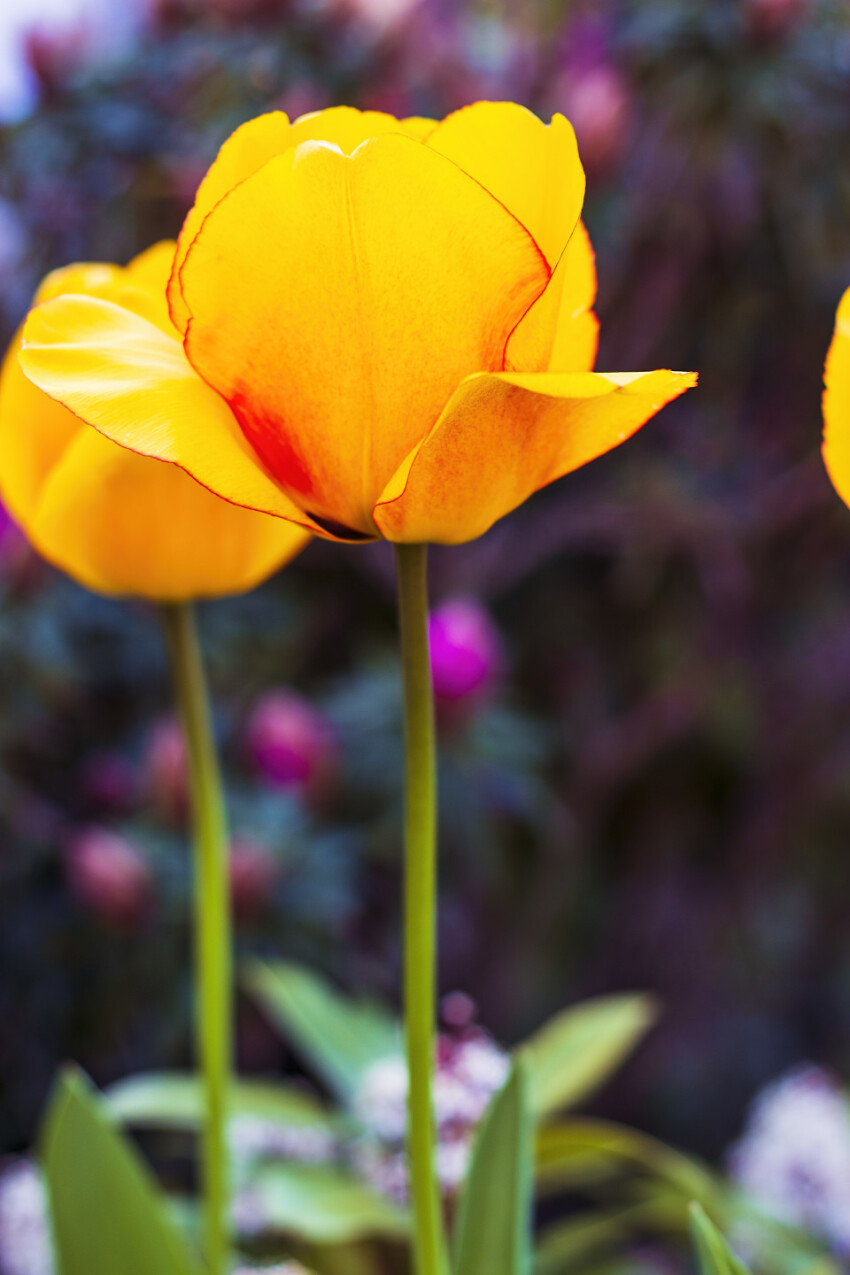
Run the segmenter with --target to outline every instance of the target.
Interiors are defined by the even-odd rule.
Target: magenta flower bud
[[[267,692],[256,704],[248,720],[246,735],[248,750],[257,769],[269,783],[282,789],[313,790],[322,785],[331,769],[335,747],[332,731],[325,719],[304,699],[287,688]]]
[[[486,610],[473,598],[457,597],[447,601],[432,612],[429,622],[429,636],[434,692],[437,700],[452,703],[481,699],[487,693],[501,669],[503,658],[501,639]]]
[[[79,832],[73,839],[68,849],[65,862],[67,878],[71,890],[82,906],[116,929],[135,929],[148,917],[153,899],[153,879],[149,865],[135,845],[126,838],[105,828],[91,827]]]
[[[630,113],[630,94],[622,73],[613,64],[601,63],[596,65],[566,73],[563,84],[562,109],[574,127],[583,164],[590,173],[597,174],[605,173],[616,161],[624,144]]]
[[[182,730],[176,719],[167,717],[160,720],[153,728],[150,734],[142,763],[143,787],[146,795],[165,816],[173,821],[185,817],[189,802],[188,767],[185,743]]]
[[[278,878],[278,865],[269,851],[264,847],[246,838],[234,838],[231,844],[229,859],[229,879],[233,914],[240,920],[249,920],[261,913],[267,906]]]

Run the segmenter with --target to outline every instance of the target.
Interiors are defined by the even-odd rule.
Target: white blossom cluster
[[[283,1263],[267,1266],[258,1267],[241,1265],[234,1270],[233,1275],[309,1275],[306,1269],[299,1263],[292,1261],[288,1261]]]
[[[253,1160],[277,1159],[294,1160],[306,1163],[325,1163],[337,1157],[338,1151],[337,1140],[330,1131],[319,1126],[285,1124],[251,1116],[240,1116],[231,1122],[230,1135],[231,1150],[235,1161],[243,1163]]]
[[[787,1224],[799,1226],[828,1243],[836,1254],[850,1256],[850,1106],[838,1083],[827,1073],[812,1065],[795,1070],[764,1089],[754,1102],[745,1132],[728,1157],[731,1175],[766,1213]]]
[[[440,1038],[434,1087],[434,1099],[438,1138],[436,1157],[438,1175],[445,1193],[454,1194],[465,1176],[474,1132],[494,1093],[505,1083],[509,1065],[508,1056],[485,1034],[477,1030],[458,1040]],[[354,1103],[354,1112],[364,1132],[355,1142],[352,1153],[355,1170],[379,1192],[401,1203],[407,1198],[407,1173],[404,1149],[406,1122],[407,1075],[404,1059],[394,1055],[373,1064],[364,1075]]]
[[[36,1167],[30,1160],[19,1158],[7,1162],[0,1170],[0,1275],[54,1275],[55,1267],[48,1218],[46,1195],[41,1177]]]

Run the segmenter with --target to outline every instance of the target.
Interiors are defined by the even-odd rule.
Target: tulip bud
[[[103,828],[93,827],[80,832],[72,841],[66,856],[67,879],[72,892],[83,906],[115,929],[135,929],[144,921],[149,913],[153,898],[153,880],[149,866],[134,844],[122,836]]]
[[[561,99],[564,112],[574,127],[582,161],[587,171],[593,174],[604,173],[616,162],[624,142],[629,112],[629,92],[622,73],[611,63],[600,63],[584,69],[579,69],[564,76]]]
[[[501,639],[485,609],[474,598],[458,597],[446,601],[432,613],[429,622],[429,635],[433,683],[436,699],[449,704],[479,702],[491,687],[500,670],[503,660]]]
[[[278,867],[270,852],[262,846],[245,838],[234,838],[230,848],[229,863],[229,877],[231,898],[234,915],[240,920],[251,920],[266,908],[277,881]]]
[[[144,791],[162,813],[170,820],[180,820],[185,816],[188,806],[188,767],[185,742],[179,723],[170,716],[160,720],[152,729],[146,748],[142,766]]]
[[[292,691],[282,689],[266,693],[254,707],[247,725],[247,747],[256,767],[268,782],[281,789],[314,790],[327,778],[333,760],[334,742],[330,726],[308,702]]]

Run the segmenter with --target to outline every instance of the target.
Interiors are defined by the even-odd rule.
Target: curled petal
[[[823,405],[824,425],[823,458],[832,483],[844,502],[850,506],[850,288],[843,295],[838,309],[835,331],[826,360]]]
[[[454,161],[502,202],[529,231],[554,269],[580,217],[585,191],[585,179],[572,126],[562,115],[556,114],[548,126],[526,108],[510,102],[479,102],[454,112],[441,122],[427,138],[427,145]]]
[[[186,336],[187,355],[202,376],[227,400],[253,446],[292,499],[312,516],[373,537],[372,507],[387,481],[413,445],[430,429],[456,385],[473,371],[502,368],[507,335],[548,281],[549,269],[524,227],[479,185],[443,157],[407,137],[389,135],[369,140],[351,155],[311,142],[274,160],[235,189],[207,219],[182,269],[183,289],[193,317]]]
[[[567,372],[592,370],[595,361],[598,342],[599,323],[593,308],[596,297],[595,257],[588,233],[580,220],[560,259],[545,290],[519,322],[508,343],[506,363],[508,370],[535,372]]]
[[[266,474],[225,403],[192,369],[179,342],[144,318],[108,301],[84,296],[62,296],[36,307],[27,318],[19,360],[25,374],[39,389],[118,444],[140,454],[178,465],[204,486],[233,503],[303,524],[309,523]]]
[[[386,539],[403,542],[461,543],[479,536],[538,489],[585,464],[626,440],[665,404],[697,383],[694,374],[659,371],[640,374],[555,373],[478,375],[470,377],[459,386],[430,435],[410,454],[388,485],[374,511],[375,522]]]

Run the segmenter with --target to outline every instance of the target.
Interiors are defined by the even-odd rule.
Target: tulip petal
[[[561,114],[555,114],[548,126],[526,108],[510,102],[478,102],[448,115],[427,138],[427,146],[450,158],[500,200],[530,232],[554,269],[580,216],[585,190],[585,179],[572,126]]]
[[[26,320],[20,363],[26,376],[43,392],[125,448],[184,468],[201,484],[235,504],[270,513],[306,526],[310,523],[267,476],[224,401],[193,371],[179,342],[142,317],[107,300],[81,296],[62,296],[36,307]]]
[[[359,110],[346,106],[338,106],[307,114],[290,123],[287,115],[279,111],[262,115],[243,124],[224,143],[198,189],[194,205],[187,216],[179,237],[173,272],[168,285],[168,300],[173,321],[182,333],[185,329],[190,315],[181,291],[180,272],[191,244],[198,233],[205,217],[235,186],[257,172],[270,160],[305,141],[324,139],[348,154],[370,137],[388,133],[404,132],[418,138],[435,123],[414,117],[402,122],[384,112]]]
[[[45,479],[80,427],[80,422],[59,403],[47,398],[24,375],[19,365],[18,353],[21,346],[23,327],[14,337],[4,358],[0,378],[0,450],[3,460],[0,470],[0,493],[9,510],[18,521],[26,525],[39,497]],[[21,424],[38,419],[39,429],[24,429]]]
[[[104,593],[154,597],[160,602],[246,591],[297,554],[310,538],[308,533],[288,522],[230,504],[208,491],[175,466],[135,454],[75,420],[77,433],[44,484],[37,507],[28,523],[28,530],[38,550],[87,586]]]
[[[548,281],[548,267],[530,236],[496,200],[452,163],[408,137],[388,135],[370,140],[350,155],[311,142],[274,160],[239,186],[208,217],[182,268],[183,290],[193,317],[186,334],[186,352],[198,372],[227,399],[250,441],[292,499],[311,515],[374,536],[371,514],[378,495],[412,446],[433,426],[452,391],[464,377],[476,371],[502,368],[508,334]]]
[[[183,333],[189,318],[189,313],[180,289],[179,271],[188,251],[206,216],[234,186],[261,168],[266,162],[286,149],[290,128],[289,118],[284,112],[274,111],[248,121],[235,130],[221,147],[215,160],[208,170],[197,191],[194,204],[187,215],[178,238],[172,273],[167,288],[167,298],[173,323]]]
[[[850,505],[850,288],[842,296],[837,313],[835,331],[827,356],[824,375],[825,385],[823,396],[824,435],[822,453],[829,476],[838,494],[845,503]]]
[[[438,121],[429,117],[411,116],[400,120],[403,131],[417,140],[425,142],[437,126]]]
[[[546,289],[520,321],[508,342],[506,364],[508,370],[532,372],[567,372],[592,370],[596,358],[599,324],[593,308],[596,296],[596,273],[594,252],[584,224],[579,221]]]
[[[459,386],[430,435],[408,457],[388,485],[374,511],[375,522],[386,539],[404,542],[460,543],[480,536],[498,519],[514,509],[538,489],[585,464],[624,441],[665,404],[697,383],[694,374],[659,371],[640,374],[555,373],[478,375],[470,377]]]

